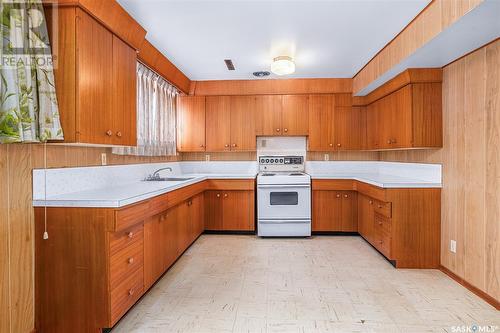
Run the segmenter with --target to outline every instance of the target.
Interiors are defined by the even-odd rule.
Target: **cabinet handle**
[[[113,132],[111,130],[107,130],[109,131],[106,131],[106,135],[108,136],[112,136]]]
[[[133,232],[130,232],[127,234],[128,238],[132,238],[134,234]]]
[[[382,225],[382,222],[381,221],[377,222],[380,224],[378,225]]]
[[[337,147],[341,147],[341,143],[339,143],[338,142]]]
[[[225,144],[224,147],[227,147],[225,148],[229,147],[229,144]]]
[[[392,140],[390,138],[387,142],[387,144],[392,144]]]
[[[237,147],[237,144],[233,143],[232,146],[233,147]]]
[[[333,143],[330,143],[329,146],[332,147],[333,147]]]
[[[340,194],[337,194],[336,197],[339,198],[340,198]]]
[[[383,240],[381,240],[380,239],[379,244],[383,244]]]
[[[128,290],[128,295],[131,296],[134,294],[134,289],[133,288]]]
[[[228,196],[227,192],[225,195],[224,193],[224,198],[227,198]]]
[[[348,198],[348,195],[346,194],[343,196],[346,198]]]
[[[217,195],[217,198],[220,198],[221,194],[220,196],[220,193],[217,193],[216,197]]]
[[[289,131],[288,130],[287,128],[284,128],[284,131],[285,133]]]
[[[134,262],[134,258],[132,257],[130,257],[127,262],[129,263],[127,264],[132,264]]]
[[[371,200],[369,202],[371,206],[373,203],[373,201]]]
[[[122,136],[122,132],[118,131],[116,134],[117,137],[121,138]]]
[[[205,146],[202,144],[200,144],[200,147],[203,148]]]
[[[280,128],[278,128],[277,127],[276,132],[280,132]]]
[[[382,207],[382,205],[378,205],[378,208],[381,209]]]

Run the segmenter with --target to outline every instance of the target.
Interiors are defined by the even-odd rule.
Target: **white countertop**
[[[192,179],[184,181],[142,181],[132,182],[117,186],[112,186],[104,188],[87,190],[48,197],[44,200],[33,200],[33,207],[61,207],[116,208],[122,207],[158,196],[175,190],[187,186],[209,179],[254,179],[257,174],[181,174],[174,177],[193,177]]]
[[[315,174],[311,175],[311,179],[351,179],[359,181],[383,188],[441,188],[442,184],[437,182],[427,181],[416,178],[374,173],[346,174]]]

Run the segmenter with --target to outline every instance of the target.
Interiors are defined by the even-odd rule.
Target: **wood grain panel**
[[[309,95],[284,95],[282,101],[282,131],[282,135],[299,136],[303,136],[308,135],[309,128],[308,123],[309,115],[308,117],[309,99]]]
[[[225,80],[197,81],[195,82],[193,94],[196,95],[259,95],[290,94],[311,94],[334,93],[352,93],[352,79],[340,79],[334,78],[332,79],[282,79],[260,80]]]
[[[206,189],[209,190],[248,190],[253,191],[255,188],[255,179],[211,179],[206,181]]]
[[[281,134],[282,114],[282,95],[260,95],[256,97],[256,135],[268,136],[279,135]]]
[[[230,99],[231,107],[230,125],[231,149],[233,151],[256,151],[256,100],[255,96],[231,96],[231,101]]]
[[[231,148],[231,125],[230,121],[231,117],[231,98],[228,96],[210,96],[206,98],[206,107],[205,111],[206,119],[206,151],[215,152],[229,151]]]
[[[469,11],[478,6],[483,0],[460,0],[456,1],[448,0],[434,0],[392,40],[369,61],[353,78],[353,93],[355,94],[393,67],[409,56],[467,13]]]
[[[205,120],[206,115],[205,108],[205,96],[182,96],[177,99],[177,147],[178,151],[205,151]]]
[[[380,152],[380,160],[393,161],[427,163],[439,163],[443,164],[441,263],[444,267],[497,300],[500,300],[500,247],[499,204],[500,190],[499,181],[500,167],[499,158],[500,118],[499,88],[500,82],[498,72],[500,60],[500,41],[496,41],[449,65],[443,69],[443,148],[439,150],[394,152]],[[450,240],[457,240],[457,254],[449,252]]]
[[[11,290],[10,281],[10,236],[9,203],[9,188],[8,184],[9,176],[9,165],[8,161],[9,155],[9,145],[0,145],[0,180],[8,185],[0,191],[0,236],[2,240],[0,243],[0,332],[11,332],[10,328],[11,324],[10,294]]]

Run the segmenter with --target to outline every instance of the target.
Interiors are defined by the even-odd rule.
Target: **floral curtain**
[[[1,22],[0,28],[2,36],[0,47],[1,54],[0,73],[0,143],[29,142],[44,142],[48,140],[63,140],[63,133],[60,123],[54,81],[52,57],[42,3],[38,0],[0,0]]]
[[[178,95],[177,89],[161,77],[140,63],[138,63],[137,68],[137,147],[116,147],[112,150],[114,154],[127,155],[150,156],[161,156],[176,155],[176,99]]]

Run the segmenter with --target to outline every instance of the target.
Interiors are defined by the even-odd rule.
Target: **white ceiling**
[[[247,79],[253,79],[252,71],[269,70],[273,57],[280,55],[290,55],[295,59],[297,71],[286,78],[352,77],[382,48],[396,35],[428,4],[431,0],[386,0],[268,1],[257,0],[251,1],[229,0],[224,1],[152,0],[117,0],[147,31],[147,38],[170,60],[192,80]],[[237,70],[228,72],[223,59],[232,59]]]

